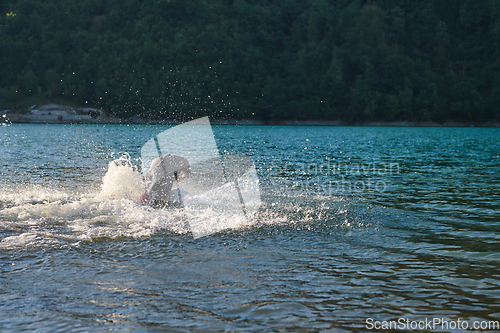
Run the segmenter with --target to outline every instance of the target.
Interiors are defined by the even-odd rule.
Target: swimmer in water
[[[169,155],[159,157],[153,160],[149,170],[145,175],[146,181],[151,184],[149,191],[141,196],[141,201],[142,203],[154,206],[163,206],[169,201],[172,187],[174,181],[180,181],[188,177],[190,173],[190,166],[186,158],[179,156],[168,154]]]

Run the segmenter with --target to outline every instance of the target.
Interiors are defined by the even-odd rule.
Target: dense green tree
[[[378,120],[500,120],[500,5],[490,0],[363,1],[359,0],[121,0],[81,0],[3,0],[0,10],[0,107],[28,107],[23,101],[39,98],[65,99],[69,102],[101,107],[121,117],[139,116],[156,118],[185,119],[206,115],[225,118],[296,119],[341,119],[349,121]]]

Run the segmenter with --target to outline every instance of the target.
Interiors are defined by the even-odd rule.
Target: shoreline
[[[477,127],[500,128],[500,122],[468,122],[446,121],[442,123],[431,121],[360,121],[354,122],[338,121],[306,120],[275,120],[271,121],[253,120],[223,119],[210,119],[211,125],[256,125],[279,126],[353,126],[376,127]],[[61,118],[46,116],[34,116],[30,114],[7,114],[4,118],[4,123],[54,124],[133,124],[156,125],[175,125],[183,123],[183,121],[169,120],[161,120],[145,119],[137,117],[127,119],[113,118],[115,117],[81,118],[81,119],[73,117]]]

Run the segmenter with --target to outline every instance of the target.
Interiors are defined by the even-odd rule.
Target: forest
[[[500,2],[496,0],[386,0],[372,1],[350,0],[20,0],[3,0],[0,9],[0,108],[26,110],[33,101],[61,100],[71,104],[101,108],[118,117],[126,118],[136,116],[154,119],[186,119],[205,115],[222,119],[375,121],[500,121]]]

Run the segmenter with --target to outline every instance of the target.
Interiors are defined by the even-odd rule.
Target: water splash
[[[115,160],[108,163],[108,170],[102,180],[101,191],[97,197],[99,199],[125,199],[139,202],[141,197],[146,191],[146,186],[141,173],[138,170],[137,166],[133,165],[128,154],[125,154]]]
[[[93,241],[100,238],[139,237],[148,237],[161,230],[166,230],[180,234],[190,232],[182,211],[155,209],[140,204],[139,199],[145,191],[145,187],[142,176],[126,153],[108,164],[108,169],[102,180],[100,189],[83,193],[73,193],[66,189],[56,189],[35,185],[14,186],[0,190],[0,227],[3,237],[0,241],[0,250],[18,247],[61,246],[76,244],[81,241]]]
[[[99,188],[82,193],[77,193],[61,188],[53,189],[40,186],[17,186],[0,190],[0,227],[3,237],[0,241],[0,249],[10,249],[18,247],[26,247],[35,248],[51,246],[59,247],[74,246],[83,242],[91,242],[104,238],[110,239],[150,237],[161,231],[166,231],[181,235],[190,233],[189,222],[183,209],[158,209],[140,204],[140,197],[147,190],[142,175],[126,153],[108,164],[108,170],[102,178],[102,184]],[[242,223],[238,229],[250,229],[271,226],[283,226],[284,230],[292,229],[317,228],[332,230],[339,227],[358,227],[359,219],[349,213],[350,200],[311,193],[305,198],[303,193],[299,198],[284,192],[274,193],[269,192],[264,195],[264,204],[256,215],[253,223]]]

